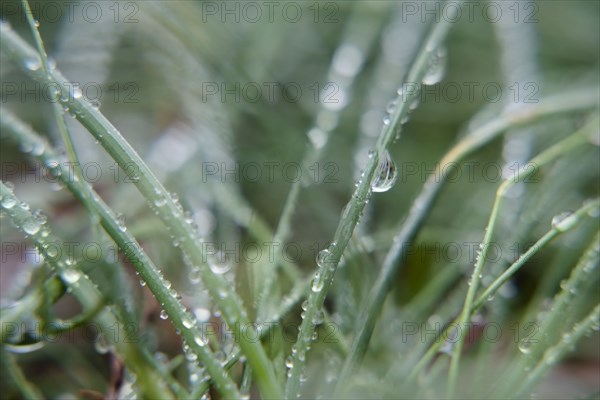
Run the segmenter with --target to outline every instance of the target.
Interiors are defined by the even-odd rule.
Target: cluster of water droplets
[[[30,237],[38,236],[42,239],[48,237],[50,233],[50,229],[47,225],[47,218],[43,211],[38,209],[33,212],[29,217],[22,221],[21,225],[15,227],[22,229],[25,234]],[[9,193],[0,199],[0,204],[4,212],[10,211],[16,208],[20,209],[20,211],[29,212],[30,208],[29,204],[17,201],[13,194],[14,186],[11,182],[6,182],[5,185],[8,189]]]

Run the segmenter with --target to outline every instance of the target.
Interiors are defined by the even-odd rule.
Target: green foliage
[[[555,396],[552,380],[566,383],[559,397],[589,396],[600,391],[599,383],[573,377],[568,366],[598,362],[600,169],[599,70],[598,2],[438,2],[382,1],[257,3],[229,2],[87,2],[68,8],[66,2],[3,2],[0,28],[2,96],[0,120],[2,171],[0,198],[3,278],[0,315],[3,398],[98,396],[125,398],[513,398]],[[50,4],[65,14],[50,19]]]

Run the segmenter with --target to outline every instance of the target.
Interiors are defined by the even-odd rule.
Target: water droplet
[[[305,312],[308,307],[308,300],[304,300],[301,304],[302,311],[303,309]]]
[[[73,269],[69,268],[64,270],[61,276],[62,276],[63,280],[68,284],[73,284],[77,282],[81,277],[81,273],[75,269]]]
[[[221,275],[231,270],[231,266],[229,263],[225,261],[224,257],[216,257],[216,259],[211,260],[210,259],[208,264],[210,268],[213,273]]]
[[[398,102],[398,101],[399,100],[395,99],[391,101],[387,104],[386,111],[389,115],[393,114],[396,109]]]
[[[291,369],[293,366],[293,360],[292,356],[288,356],[285,361],[285,364],[287,368]]]
[[[194,338],[195,343],[201,347],[205,346],[208,342],[208,340],[205,336],[201,335],[196,335]]]
[[[396,181],[397,177],[397,169],[395,164],[388,151],[384,151],[382,159],[379,161],[379,165],[376,172],[372,182],[371,187],[374,192],[385,192],[392,188]]]
[[[320,292],[323,289],[324,283],[320,278],[320,274],[318,272],[317,275],[313,278],[311,288],[312,291],[316,293],[316,292]]]
[[[526,338],[522,340],[521,340],[518,346],[519,351],[524,354],[530,354],[532,350],[532,346],[533,342],[530,339]]]
[[[188,350],[188,351],[185,352],[185,356],[187,361],[192,362],[196,361],[198,357],[194,352]]]
[[[160,317],[162,320],[166,320],[168,317],[168,313],[167,315],[166,309],[165,311],[164,309],[160,311]]]
[[[127,229],[125,223],[125,217],[124,215],[119,213],[119,214],[116,215],[117,223],[120,231],[125,232]]]
[[[182,319],[182,323],[185,328],[189,329],[193,327],[195,323],[194,324],[194,320],[191,317],[187,316],[186,316]]]
[[[53,259],[57,257],[58,253],[58,248],[55,246],[49,246],[47,247],[46,248],[46,254],[49,258]]]
[[[40,61],[39,57],[35,56],[37,57],[30,58],[25,61],[25,67],[31,71],[35,71],[40,69],[41,65],[41,61]]]
[[[73,98],[75,99],[79,99],[81,98],[83,94],[81,90],[78,86],[73,86]]]
[[[432,53],[429,59],[429,64],[428,69],[423,78],[422,83],[426,85],[433,85],[439,83],[443,78],[445,74],[446,67],[447,61],[447,50],[443,47],[439,47],[436,51]]]
[[[572,212],[568,211],[557,215],[553,217],[551,222],[552,228],[557,230],[560,232],[564,232],[572,228],[578,221],[578,216]]]
[[[329,249],[323,249],[317,254],[316,261],[317,265],[321,268],[323,268],[329,260],[331,253]]]
[[[383,119],[383,124],[387,126],[388,125],[391,123],[391,117],[389,115],[385,115]]]
[[[1,201],[2,207],[8,210],[8,209],[12,209],[16,204],[17,202],[15,198],[13,197],[5,196]]]
[[[104,335],[100,334],[94,343],[94,347],[98,354],[107,354],[111,349],[110,343],[107,340]]]
[[[200,268],[198,267],[193,267],[189,273],[189,278],[191,283],[193,284],[197,284],[199,283],[201,279]]]
[[[34,235],[39,232],[40,229],[42,225],[42,221],[34,217],[30,217],[32,218],[27,219],[22,226],[24,232],[30,235]]]
[[[321,310],[317,310],[313,319],[312,322],[314,325],[318,325],[324,322],[324,312]]]

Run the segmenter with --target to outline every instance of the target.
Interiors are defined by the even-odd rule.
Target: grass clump
[[[9,398],[84,396],[115,398],[494,398],[553,397],[552,380],[564,383],[560,396],[592,396],[600,390],[600,382],[575,377],[575,367],[597,371],[599,198],[598,42],[586,33],[599,23],[597,5],[587,2],[528,2],[499,5],[500,17],[466,12],[469,5],[459,1],[432,2],[433,13],[423,13],[424,3],[400,2],[286,3],[285,11],[297,6],[297,18],[276,12],[248,19],[248,5],[208,2],[93,3],[105,14],[91,25],[87,14],[49,20],[42,2],[6,2],[0,32],[3,97],[0,120],[2,167],[1,189],[3,276],[18,288],[1,287],[2,391]],[[555,28],[566,11],[584,22],[557,38]],[[61,367],[49,378],[43,371],[57,365]],[[105,94],[93,98],[90,87]],[[27,84],[36,85],[29,100]]]

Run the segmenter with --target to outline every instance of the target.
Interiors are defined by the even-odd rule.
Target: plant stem
[[[54,269],[85,309],[90,309],[103,300],[102,296],[91,280],[68,261],[63,260],[61,256],[68,254],[67,249],[62,246],[60,241],[55,237],[43,226],[38,226],[37,231],[25,228],[37,218],[29,211],[28,207],[23,207],[21,202],[4,183],[0,181],[0,195],[2,199],[0,203],[0,209],[7,214],[14,224],[31,238],[37,250]],[[162,376],[156,371],[148,367],[143,354],[136,344],[140,339],[135,337],[116,338],[109,333],[118,326],[125,335],[130,336],[130,332],[126,330],[112,312],[102,312],[96,318],[106,338],[112,341],[117,348],[127,366],[137,375],[142,390],[146,397],[161,398],[173,398],[173,394],[169,390]],[[15,204],[7,208],[6,204]]]
[[[52,87],[52,106],[54,114],[59,131],[64,143],[69,160],[73,163],[74,172],[81,181],[83,179],[81,168],[72,140],[65,123],[63,109],[58,101],[59,93],[56,88]],[[33,15],[28,0],[22,0],[22,4],[24,9],[27,20],[33,35],[41,62],[41,67],[44,74],[49,75],[51,69],[49,64],[47,55],[38,27],[39,23],[34,20]],[[88,206],[87,202],[83,204]]]
[[[524,397],[524,393],[527,393],[542,376],[568,353],[569,353],[574,345],[585,335],[594,330],[598,331],[600,314],[600,304],[598,304],[582,321],[576,324],[572,330],[564,335],[558,344],[549,348],[545,351],[541,360],[531,371],[527,373],[524,381],[517,390],[513,391],[512,398],[516,399]]]
[[[239,344],[250,363],[257,382],[265,398],[281,398],[282,394],[272,366],[261,344],[248,338],[257,337],[253,327],[249,322],[241,301],[235,291],[222,276],[213,273],[207,263],[207,258],[202,249],[202,245],[191,225],[186,222],[180,205],[167,191],[137,153],[114,126],[97,110],[81,98],[61,95],[61,103],[69,106],[69,111],[97,140],[126,173],[146,199],[151,207],[169,230],[174,240],[178,242],[185,256],[192,263],[200,268],[201,277],[211,296],[220,309],[226,322],[240,340]],[[42,72],[28,69],[24,61],[39,58],[36,53],[4,21],[0,25],[2,51],[12,59],[33,79],[43,84],[58,84],[62,91],[68,90],[69,84],[58,70],[53,70],[48,76]],[[176,320],[185,312],[178,306],[179,302],[167,301],[164,306],[167,313],[173,313]],[[146,281],[153,292],[169,292],[162,281]],[[204,351],[198,345],[196,351]],[[222,389],[233,390],[224,386]]]
[[[501,286],[512,276],[532,257],[544,248],[555,238],[565,232],[554,227],[547,232],[512,264],[509,268],[491,283],[488,290],[481,294],[474,303],[473,312],[477,311],[487,302],[489,297],[494,295]],[[417,376],[429,363],[445,342],[442,340],[436,340],[414,367],[406,379],[406,381],[413,381]],[[581,222],[591,211],[600,207],[600,198],[586,203],[579,209],[573,213],[575,224],[571,229]],[[450,331],[458,322],[458,317],[450,322],[437,338],[448,337]]]
[[[316,282],[314,286],[321,289],[310,292],[307,302],[307,307],[305,311],[292,357],[292,365],[288,373],[288,381],[286,387],[286,398],[291,399],[298,397],[301,378],[306,360],[306,354],[309,349],[315,327],[315,318],[322,307],[343,253],[351,237],[371,194],[371,185],[380,160],[400,130],[401,120],[408,115],[410,107],[419,95],[420,91],[416,90],[398,97],[399,104],[390,117],[389,124],[384,124],[376,144],[377,150],[369,160],[366,166],[364,175],[349,202],[344,209],[327,256],[315,277]],[[451,26],[450,18],[439,18],[429,33],[408,74],[407,81],[420,84],[427,73],[429,61],[445,38]],[[455,7],[448,8],[447,2],[442,11],[451,14],[457,12]]]
[[[522,372],[532,370],[537,362],[543,362],[544,354],[557,340],[561,338],[561,333],[566,331],[571,323],[565,315],[573,316],[578,315],[572,307],[576,297],[580,298],[587,293],[597,293],[598,276],[598,267],[600,263],[600,232],[597,232],[585,252],[571,272],[569,278],[561,284],[561,291],[556,295],[551,308],[546,318],[540,323],[539,332],[543,333],[542,338],[535,345],[532,339],[527,354],[518,360],[512,374],[507,377],[508,387],[513,388],[523,384],[523,377],[530,375]],[[596,201],[596,210],[600,209],[600,201]],[[508,398],[512,393],[505,393]]]
[[[8,353],[4,348],[0,347],[0,363],[3,371],[2,375],[8,377],[18,389],[24,399],[31,400],[35,400],[43,398],[43,397],[37,388],[27,380],[17,363],[14,356]]]
[[[469,287],[458,324],[459,328],[464,327],[470,319],[473,311],[473,304],[479,285],[488,251],[497,222],[501,205],[511,187],[537,171],[540,166],[544,165],[579,146],[588,142],[588,131],[592,131],[598,123],[598,118],[591,118],[583,128],[542,152],[519,170],[512,179],[506,179],[497,190],[496,197],[480,249],[470,281]],[[454,346],[449,373],[448,396],[453,398],[456,384],[465,335],[460,335]]]
[[[561,113],[567,113],[592,108],[598,105],[597,90],[578,90],[548,97],[535,104],[531,104],[515,109],[488,122],[474,130],[450,149],[437,165],[435,171],[429,175],[406,218],[400,225],[392,246],[386,256],[380,273],[370,292],[369,300],[363,304],[357,322],[357,332],[348,357],[343,368],[342,376],[349,376],[350,370],[358,365],[366,352],[375,324],[396,275],[404,264],[409,248],[445,182],[446,178],[457,168],[459,162],[470,154],[488,143],[510,128],[532,122],[538,119]]]
[[[200,345],[195,338],[202,338],[202,333],[196,324],[188,327],[190,321],[194,321],[179,300],[179,295],[171,288],[167,288],[160,272],[133,236],[119,224],[115,215],[108,206],[89,185],[78,180],[69,178],[68,170],[62,171],[62,164],[58,160],[57,156],[45,141],[8,111],[1,109],[2,117],[0,125],[12,137],[21,143],[29,143],[38,148],[45,148],[44,152],[37,156],[38,161],[49,168],[53,168],[52,171],[78,200],[93,199],[90,203],[91,210],[99,216],[101,225],[125,254],[159,302],[169,315],[174,326],[180,331],[182,336],[204,364],[211,375],[215,376],[216,387],[228,396],[237,396],[237,390],[233,381],[224,373],[220,363],[206,345]]]

